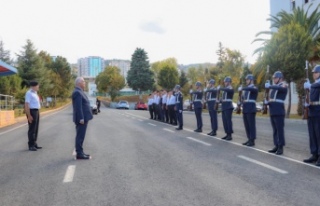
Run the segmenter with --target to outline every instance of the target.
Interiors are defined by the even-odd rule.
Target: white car
[[[122,101],[119,101],[116,107],[118,109],[127,109],[128,110],[129,109],[129,105],[128,101],[120,100]]]
[[[189,110],[190,108],[190,100],[188,99],[186,99],[183,104],[183,110]]]

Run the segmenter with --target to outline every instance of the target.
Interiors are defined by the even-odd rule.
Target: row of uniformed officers
[[[232,81],[230,77],[226,77],[223,82],[225,87],[215,86],[215,80],[211,78],[207,90],[203,92],[201,83],[197,81],[195,91],[189,90],[192,97],[191,103],[194,109],[197,123],[197,128],[193,131],[198,132],[202,132],[203,123],[202,120],[202,114],[203,102],[206,102],[210,117],[211,131],[208,135],[212,136],[216,136],[218,128],[217,112],[219,103],[221,107],[223,127],[226,135],[221,138],[227,141],[231,141],[233,132],[232,115],[234,110],[233,101],[234,90],[231,84]],[[285,114],[285,107],[284,103],[288,92],[287,85],[284,81],[284,77],[282,72],[278,71],[273,74],[273,84],[271,85],[268,80],[265,84],[265,89],[269,89],[269,98],[264,100],[264,104],[268,105],[269,109],[271,123],[273,131],[273,139],[274,147],[269,152],[279,155],[283,154],[283,148],[285,145],[284,126]],[[166,92],[165,90],[157,91],[149,95],[148,106],[149,106],[150,118],[169,123],[178,126],[176,130],[183,130],[183,96],[180,90],[180,86],[176,85],[173,91]],[[303,105],[309,108],[308,123],[309,139],[310,145],[311,157],[302,161],[307,163],[311,163],[315,162],[317,166],[320,166],[320,65],[316,65],[313,70],[313,78],[315,82],[312,85],[308,80],[304,85],[304,89],[310,90],[310,103]],[[240,86],[237,90],[243,92],[237,106],[242,106],[243,119],[247,140],[243,145],[250,146],[254,146],[256,137],[256,102],[258,95],[258,90],[254,83],[254,75],[248,74],[245,79],[245,87]]]

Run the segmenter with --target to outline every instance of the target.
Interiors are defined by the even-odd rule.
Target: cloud
[[[164,28],[162,27],[160,22],[156,21],[148,21],[150,22],[145,22],[140,24],[140,29],[145,32],[148,32],[160,34],[164,34],[166,32]]]

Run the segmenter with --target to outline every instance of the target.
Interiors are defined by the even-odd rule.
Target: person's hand
[[[242,87],[241,85],[238,89],[239,92],[242,91]]]
[[[34,118],[30,115],[29,114],[28,118],[27,118],[29,123],[32,123],[33,119]]]
[[[310,89],[311,87],[311,85],[309,79],[307,79],[307,80],[304,84],[304,89]]]
[[[268,103],[268,101],[266,100],[264,100],[264,104],[267,105]]]
[[[266,80],[265,87],[267,90],[270,86],[269,79],[267,82]]]
[[[193,91],[191,88],[189,92],[191,95]]]
[[[217,90],[220,90],[220,85],[218,85],[217,88]]]
[[[309,107],[309,104],[308,103],[304,103],[304,107]]]
[[[82,118],[79,123],[82,124],[84,124],[84,120]]]
[[[238,106],[241,106],[241,102],[239,100],[237,103]]]
[[[182,110],[179,110],[179,113],[182,113]]]

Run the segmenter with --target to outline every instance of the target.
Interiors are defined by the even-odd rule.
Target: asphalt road
[[[41,116],[38,144],[44,148],[35,152],[27,151],[27,126],[24,122],[8,127],[0,129],[0,206],[23,205],[37,205],[62,206],[66,205],[145,206],[161,205],[165,206],[212,205],[280,205],[319,205],[319,181],[320,168],[302,163],[303,158],[309,157],[307,127],[304,121],[286,120],[286,145],[283,156],[276,156],[265,151],[273,147],[271,126],[269,118],[257,118],[257,138],[255,148],[250,148],[240,145],[246,140],[241,116],[233,116],[234,130],[233,141],[227,142],[219,139],[224,136],[220,114],[218,137],[210,137],[205,134],[210,131],[208,114],[203,115],[204,124],[203,133],[194,133],[195,125],[195,115],[191,112],[184,112],[184,131],[176,131],[173,126],[150,119],[147,111],[121,110],[103,108],[89,124],[84,146],[85,152],[92,155],[92,160],[73,160],[75,129],[73,124],[71,106],[57,112]]]

